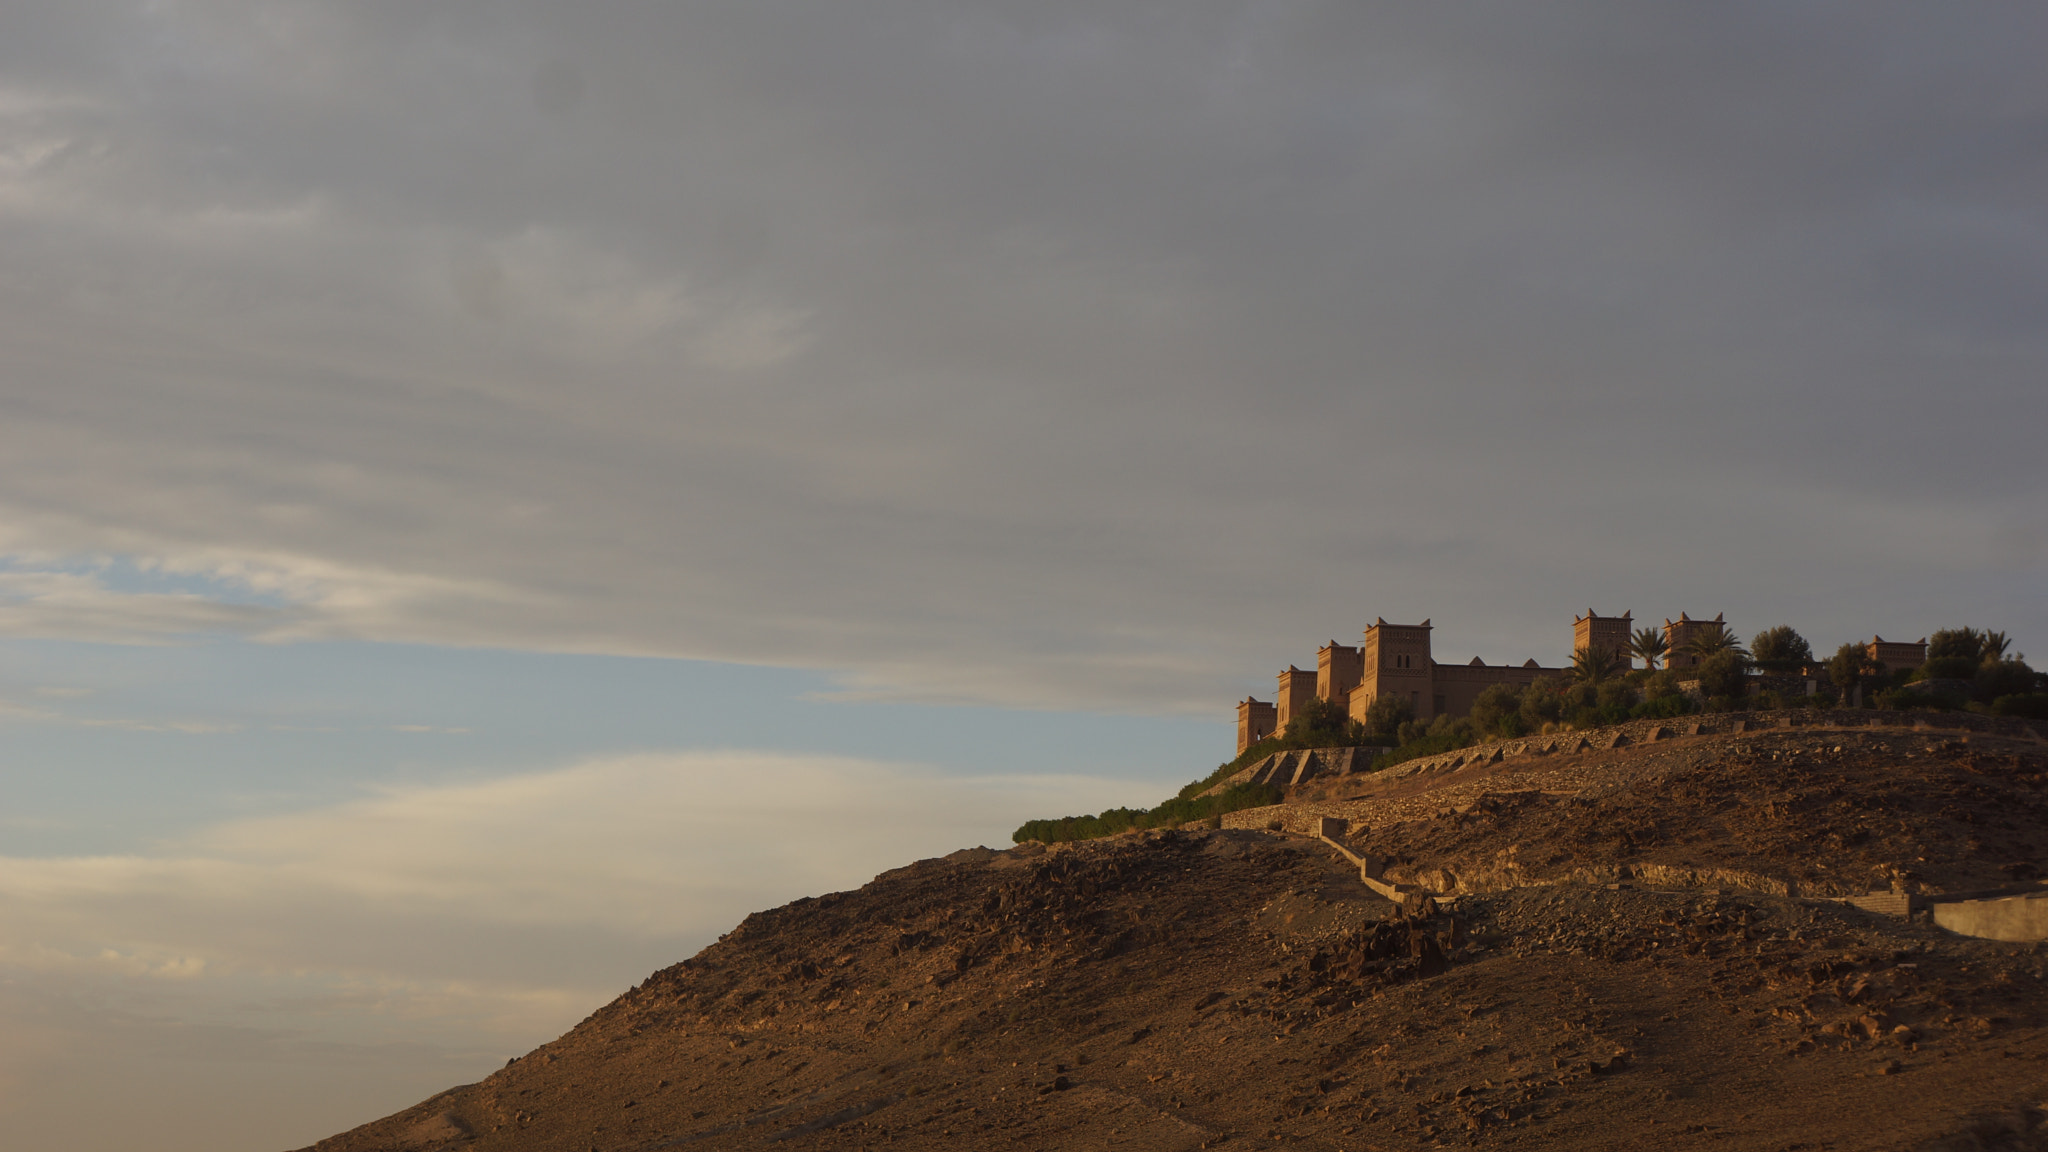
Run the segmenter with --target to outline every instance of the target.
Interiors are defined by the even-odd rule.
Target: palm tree
[[[1731,652],[1741,655],[1747,655],[1736,636],[1725,623],[1714,621],[1700,624],[1698,633],[1684,646],[1686,653],[1701,660],[1723,652]]]
[[[1609,678],[1619,670],[1620,659],[1613,650],[1591,647],[1579,647],[1573,654],[1572,672],[1574,679],[1591,684],[1597,684]]]
[[[1652,627],[1645,627],[1635,631],[1628,645],[1628,651],[1632,656],[1642,659],[1649,670],[1657,669],[1659,662],[1669,651],[1669,643],[1660,630]]]
[[[2002,631],[1992,631],[1988,630],[1980,634],[1982,649],[1982,660],[1986,663],[1996,663],[2002,661],[2010,647],[2010,638]]]

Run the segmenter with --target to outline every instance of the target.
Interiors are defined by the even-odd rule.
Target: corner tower
[[[1630,667],[1630,644],[1632,637],[1632,609],[1617,617],[1602,617],[1589,608],[1584,617],[1575,617],[1573,651],[1586,648],[1613,653],[1623,668]]]
[[[1238,720],[1237,751],[1240,755],[1253,744],[1273,734],[1276,720],[1275,704],[1248,697],[1238,703]]]

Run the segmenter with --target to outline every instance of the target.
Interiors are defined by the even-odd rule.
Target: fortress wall
[[[1478,695],[1490,686],[1503,683],[1528,684],[1542,676],[1564,674],[1563,669],[1507,665],[1439,665],[1433,669],[1433,694],[1443,702],[1437,712],[1457,716],[1468,714]]]

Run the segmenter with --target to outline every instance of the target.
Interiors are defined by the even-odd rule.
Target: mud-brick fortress
[[[1371,704],[1384,694],[1407,699],[1418,721],[1467,714],[1482,690],[1499,683],[1527,684],[1543,676],[1566,674],[1567,667],[1544,667],[1532,658],[1519,665],[1488,665],[1476,657],[1466,665],[1441,664],[1433,660],[1430,619],[1416,625],[1389,624],[1382,617],[1365,630],[1361,647],[1345,646],[1332,641],[1319,649],[1314,672],[1291,666],[1279,673],[1276,702],[1264,702],[1249,697],[1238,703],[1237,752],[1281,731],[1312,699],[1344,703],[1351,718],[1364,721]],[[1574,617],[1573,652],[1581,648],[1612,653],[1620,667],[1631,667],[1632,610],[1619,616],[1601,616],[1590,610],[1582,617]],[[1661,628],[1668,647],[1666,667],[1682,670],[1700,661],[1685,650],[1701,634],[1718,632],[1726,626],[1721,613],[1710,619],[1694,619],[1682,611],[1677,620],[1665,619]],[[1874,660],[1889,667],[1913,667],[1925,662],[1926,639],[1913,643],[1890,642],[1877,637],[1866,647]]]

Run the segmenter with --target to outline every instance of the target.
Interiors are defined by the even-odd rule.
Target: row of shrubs
[[[1591,728],[1635,719],[1676,717],[1698,711],[1700,706],[1678,688],[1679,676],[1668,670],[1636,670],[1596,682],[1541,678],[1529,684],[1498,684],[1481,691],[1467,716],[1440,716],[1426,724],[1411,719],[1397,726],[1397,746],[1375,758],[1374,769],[1495,740],[1512,739],[1554,730]]]
[[[1176,796],[1153,808],[1111,808],[1099,814],[1026,821],[1012,836],[1017,844],[1030,840],[1051,843],[1097,838],[1139,829],[1170,827],[1201,819],[1219,823],[1223,813],[1279,803],[1283,796],[1280,788],[1271,785],[1240,782],[1213,796]]]

